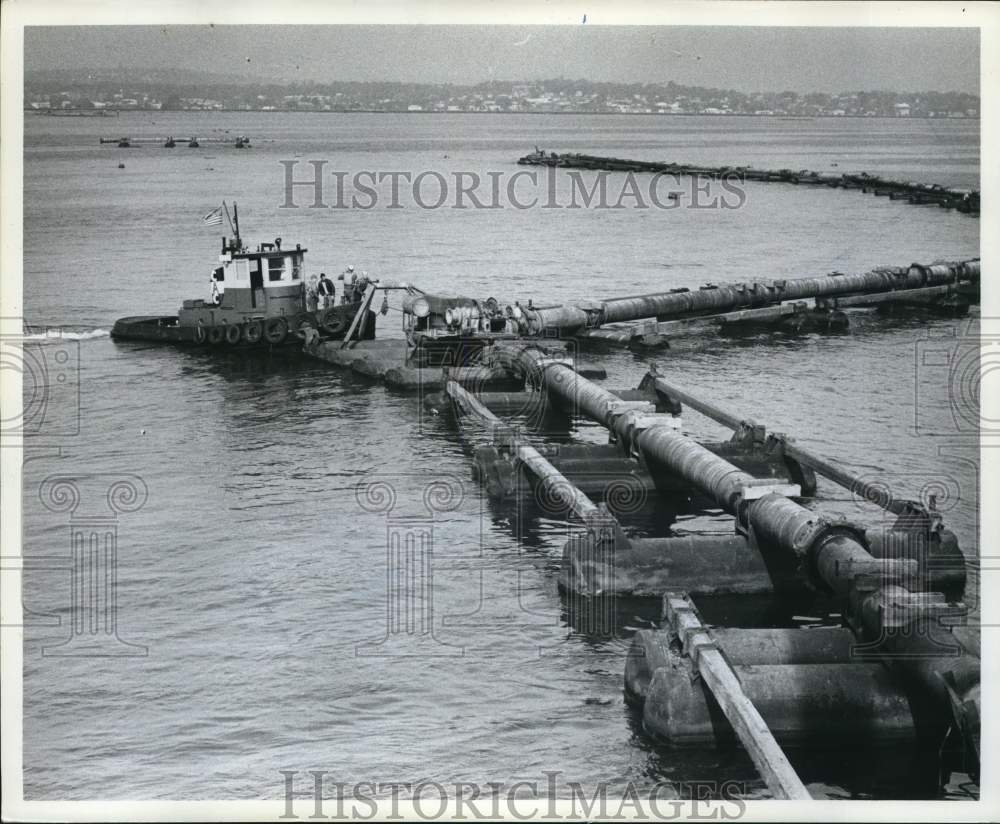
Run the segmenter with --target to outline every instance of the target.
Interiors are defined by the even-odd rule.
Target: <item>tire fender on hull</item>
[[[347,320],[334,309],[325,312],[322,316],[320,322],[323,329],[330,335],[338,335],[346,332],[348,327]]]
[[[259,321],[253,321],[245,325],[243,332],[244,340],[249,344],[258,344],[263,336],[263,324]]]
[[[282,318],[272,318],[265,325],[263,334],[268,343],[274,345],[283,343],[287,336],[288,332],[288,323]]]
[[[311,313],[302,312],[294,316],[289,327],[291,332],[299,332],[305,327],[315,327],[316,323],[315,318]]]

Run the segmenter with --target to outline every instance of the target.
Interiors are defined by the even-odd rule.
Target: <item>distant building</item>
[[[896,103],[894,107],[895,109],[895,115],[898,117],[909,117],[911,113],[911,108],[908,103],[902,102],[904,103]]]

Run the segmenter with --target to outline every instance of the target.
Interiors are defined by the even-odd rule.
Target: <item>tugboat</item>
[[[353,340],[374,339],[376,314],[369,308],[370,300],[360,299],[316,311],[307,311],[304,258],[306,250],[297,245],[292,249],[283,248],[279,237],[272,243],[261,243],[253,251],[244,246],[239,235],[238,215],[234,204],[232,227],[235,237],[223,237],[219,265],[211,273],[211,299],[185,299],[177,315],[125,317],[115,321],[110,337],[120,340],[137,340],[219,348],[274,346],[302,343],[306,329],[314,329],[321,340],[340,340],[349,330]]]

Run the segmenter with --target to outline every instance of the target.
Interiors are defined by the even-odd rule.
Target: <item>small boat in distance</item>
[[[219,265],[211,272],[211,296],[207,299],[185,299],[176,316],[130,316],[116,321],[110,334],[115,340],[136,340],[221,348],[272,346],[302,343],[307,328],[314,328],[320,339],[341,340],[350,331],[353,340],[374,339],[376,317],[364,295],[353,293],[353,301],[311,311],[307,308],[305,259],[306,250],[298,246],[283,249],[280,237],[271,243],[261,243],[254,249],[247,248],[240,239],[237,210],[234,203],[233,237],[223,237]],[[206,217],[205,222],[215,226],[214,221]]]

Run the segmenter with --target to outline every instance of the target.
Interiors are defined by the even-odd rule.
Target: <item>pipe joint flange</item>
[[[820,536],[822,545],[826,543],[828,539],[839,536],[847,536],[859,544],[870,553],[871,549],[867,536],[866,528],[862,525],[846,519],[830,516],[820,516],[825,528],[825,534]],[[823,547],[815,544],[810,548],[810,552],[817,552]]]
[[[929,277],[930,267],[916,262],[910,265],[908,273],[916,270],[920,275],[922,285],[926,285]]]
[[[870,554],[870,546],[864,527],[846,520],[823,516],[819,516],[814,520],[810,521],[793,536],[793,545],[795,552],[806,559],[805,566],[812,581],[819,589],[828,591],[832,589],[820,571],[820,557],[825,547],[838,538],[847,538],[859,545]],[[882,562],[872,556],[870,565],[866,563],[850,570],[843,570],[845,575],[854,577],[856,586],[864,586],[862,579],[869,580],[876,566],[879,572],[884,568]]]
[[[546,379],[546,370],[553,365],[563,366],[575,373],[575,365],[573,359],[568,357],[560,357],[547,355],[533,361],[530,367],[526,372],[526,382],[532,383],[536,388],[541,389],[545,387]],[[556,381],[559,382],[560,378],[557,376]]]
[[[600,308],[584,308],[586,316],[586,328],[600,328],[604,322],[604,309],[602,305]]]
[[[642,433],[653,427],[666,427],[676,432],[680,432],[682,428],[682,420],[679,416],[668,413],[655,412],[655,405],[649,403],[647,410],[638,405],[627,409],[623,415],[624,423],[621,427],[620,437],[616,436],[620,426],[609,427],[610,443],[620,443],[626,454],[641,461],[645,460],[639,447],[638,440]],[[638,404],[647,402],[634,402]]]

